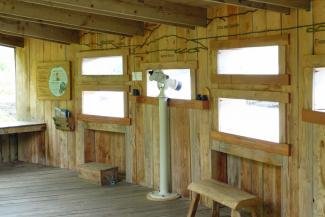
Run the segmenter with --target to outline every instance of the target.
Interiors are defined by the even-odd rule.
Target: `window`
[[[242,48],[228,49],[218,50],[217,57],[217,70],[218,74],[226,74],[255,75],[275,75],[279,74],[280,69],[279,64],[279,46],[263,46],[261,47],[248,47]]]
[[[325,68],[315,68],[313,72],[313,103],[312,108],[314,111],[325,112],[325,99],[324,95],[325,91]]]
[[[1,75],[0,84],[0,121],[12,121],[16,119],[16,97],[15,74],[15,52],[14,48],[0,46],[0,71]]]
[[[82,114],[90,115],[103,116],[111,117],[124,118],[125,116],[125,101],[124,96],[125,98],[125,93],[122,91],[83,91],[82,94]]]
[[[182,88],[178,91],[171,89],[167,89],[166,91],[166,95],[168,98],[179,99],[183,99],[190,100],[192,95],[191,86],[191,70],[189,69],[163,69],[165,70],[161,70],[171,78],[181,82],[182,84]],[[159,90],[157,86],[157,82],[155,81],[150,81],[149,78],[149,73],[147,73],[147,96],[153,97],[157,97],[159,94]]]
[[[279,103],[277,102],[262,101],[239,99],[219,98],[218,102],[219,112],[219,131],[222,132],[247,137],[268,141],[273,142],[279,143],[280,137],[279,135],[280,131],[280,126]]]
[[[107,56],[105,57],[95,57],[83,58],[82,61],[82,75],[123,75],[123,56]]]

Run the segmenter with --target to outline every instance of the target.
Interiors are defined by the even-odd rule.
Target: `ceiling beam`
[[[41,39],[51,41],[63,43],[68,44],[73,43],[80,44],[80,35],[79,31],[73,30],[69,30],[62,28],[29,22],[12,20],[10,19],[0,18],[0,33],[17,36],[23,36]]]
[[[265,3],[275,5],[284,6],[282,7],[297,8],[309,10],[311,6],[311,1],[309,0],[250,0],[252,1],[261,3]]]
[[[45,23],[52,25],[60,26],[66,28],[88,31],[107,33],[113,33],[127,35],[144,35],[144,23],[141,22],[128,20],[98,15],[82,13],[63,9],[47,7],[47,6],[31,4],[15,0],[0,0],[0,16],[6,16],[10,18],[21,19],[23,20],[36,22]]]
[[[275,5],[264,3],[256,2],[245,0],[208,0],[206,1],[213,2],[224,3],[226,4],[238,6],[245,7],[268,10],[282,13],[289,14],[290,12],[290,8],[277,5]]]
[[[3,34],[0,33],[0,45],[8,46],[13,47],[24,47],[24,38],[15,36],[11,36]]]
[[[207,26],[207,8],[197,7],[177,3],[169,2],[162,0],[90,0],[22,0],[22,1],[39,4],[71,10],[93,14],[95,14],[135,20],[146,22],[161,23],[173,25],[192,27],[197,26]]]

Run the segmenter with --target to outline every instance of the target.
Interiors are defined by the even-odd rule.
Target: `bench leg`
[[[193,196],[190,206],[187,216],[188,217],[195,217],[195,216],[197,209],[200,198],[200,194],[193,193]]]
[[[235,210],[231,210],[231,217],[241,217],[241,215],[239,211]]]
[[[257,213],[256,207],[251,207],[247,209],[250,211],[252,217],[257,217],[258,216]]]
[[[214,201],[213,202],[212,213],[212,217],[219,217],[220,210],[220,206],[219,203],[218,203]]]

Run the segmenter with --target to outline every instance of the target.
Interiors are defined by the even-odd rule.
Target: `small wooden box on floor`
[[[101,185],[106,185],[116,181],[118,177],[117,178],[118,171],[118,167],[113,166],[108,164],[92,162],[90,163],[86,163],[79,166],[79,177],[95,183]]]

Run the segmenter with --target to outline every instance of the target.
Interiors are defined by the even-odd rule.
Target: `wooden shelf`
[[[78,114],[78,120],[87,122],[102,123],[112,124],[123,125],[131,125],[131,119],[129,118],[120,118],[110,117],[98,116],[92,115]]]
[[[211,137],[212,139],[235,145],[244,147],[250,149],[254,150],[258,150],[270,153],[275,154],[286,156],[290,156],[290,145],[286,144],[275,143],[266,141],[239,136],[215,131],[211,131]]]
[[[14,122],[6,123],[1,123],[0,126],[0,135],[10,134],[23,133],[34,132],[45,131],[46,129],[46,124],[44,123],[29,122],[17,121],[12,121]]]
[[[306,122],[317,124],[325,125],[325,114],[324,112],[320,112],[309,110],[304,109],[302,112],[302,120]]]
[[[192,100],[187,100],[173,99],[169,99],[168,102],[168,106],[171,107],[182,108],[193,109],[197,109],[206,110],[210,109],[210,101]],[[133,98],[132,100],[137,103],[147,104],[154,105],[158,105],[159,103],[159,99],[156,97],[133,96]]]

